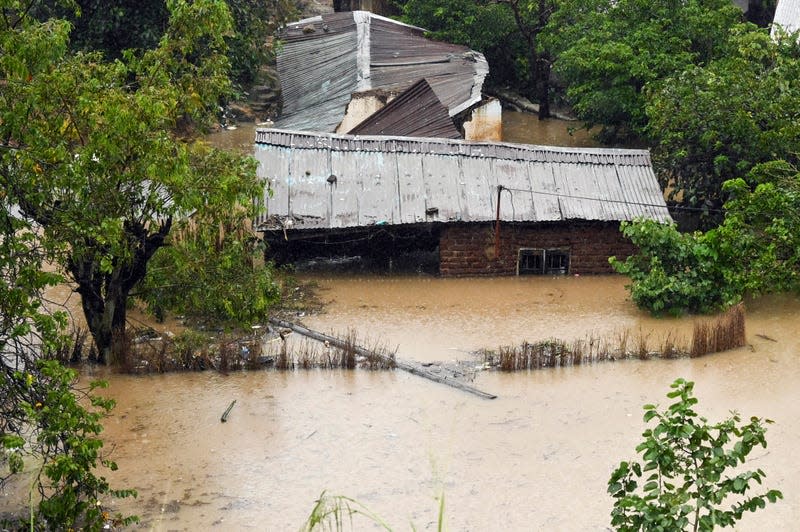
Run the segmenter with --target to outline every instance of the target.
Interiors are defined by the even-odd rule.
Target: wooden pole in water
[[[233,400],[227,408],[223,414],[220,419],[221,422],[226,422],[229,414],[234,406],[237,400]]]
[[[398,360],[391,360],[388,356],[357,346],[352,346],[355,352],[363,357],[376,356],[392,363],[396,367],[407,372],[478,396],[487,399],[494,399],[498,396],[480,390],[453,378],[436,374],[417,363]],[[311,330],[300,325],[275,318],[270,318],[270,323],[279,327],[288,328],[304,336],[323,342],[327,341],[331,345],[341,348],[345,348],[346,343],[340,339],[320,332]]]

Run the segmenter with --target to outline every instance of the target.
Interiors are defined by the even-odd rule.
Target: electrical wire
[[[530,189],[521,189],[500,185],[501,188],[510,192],[521,192],[569,199],[573,199],[595,201],[607,203],[616,203],[628,205],[633,205],[645,207],[663,208],[679,210],[723,213],[723,209],[696,207],[689,207],[676,205],[671,207],[664,204],[657,204],[623,200],[604,199],[586,196],[579,196],[553,192],[541,191]]]

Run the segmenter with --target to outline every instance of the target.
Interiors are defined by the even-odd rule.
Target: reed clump
[[[328,369],[357,369],[379,370],[395,368],[395,353],[379,345],[373,345],[369,347],[360,346],[356,333],[350,329],[342,338],[332,336],[333,340],[322,342],[305,338],[297,339],[292,335],[285,333],[267,343],[265,352],[268,357],[274,357],[276,369],[286,370],[319,368]]]
[[[504,346],[495,351],[484,350],[478,353],[483,357],[484,365],[504,371],[513,371],[565,367],[622,359],[671,359],[685,357],[695,357],[737,348],[746,345],[744,305],[740,304],[733,307],[715,319],[695,322],[691,340],[687,345],[676,334],[670,333],[656,345],[650,335],[641,331],[634,337],[628,329],[609,338],[593,336],[569,342],[557,339],[548,339],[537,342],[524,342],[518,346]]]
[[[745,310],[743,304],[739,303],[713,322],[704,321],[695,323],[690,351],[690,356],[695,357],[702,356],[706,354],[738,348],[746,344]]]

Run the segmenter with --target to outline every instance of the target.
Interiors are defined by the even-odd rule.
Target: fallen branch
[[[390,363],[390,367],[394,367],[410,373],[478,396],[487,399],[495,399],[497,396],[480,390],[453,378],[436,374],[428,370],[418,363],[398,360],[377,352],[368,350],[359,346],[351,346],[357,354],[367,357],[371,356],[384,359]],[[278,327],[287,328],[307,337],[341,348],[345,348],[345,342],[338,338],[316,331],[307,328],[300,325],[275,318],[271,318],[270,323]]]

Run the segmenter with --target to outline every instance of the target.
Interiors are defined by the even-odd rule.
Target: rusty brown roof
[[[403,92],[381,109],[350,130],[347,134],[356,135],[385,135],[411,137],[462,138],[447,110],[435,94],[426,80],[422,79]]]
[[[424,77],[451,117],[480,101],[483,81],[488,72],[488,64],[482,54],[461,46],[431,40],[424,37],[424,30],[363,11],[328,14],[303,20],[289,25],[281,34],[283,44],[277,55],[277,66],[282,88],[282,114],[276,123],[280,128],[333,132],[343,118],[352,94],[377,89],[403,91]]]
[[[268,213],[257,222],[262,229],[321,229],[432,222],[479,222],[495,220],[498,185],[505,188],[500,196],[500,218],[506,222],[542,222],[574,219],[616,221],[644,218],[665,221],[671,220],[660,188],[653,172],[648,150],[554,147],[444,139],[337,135],[260,128],[256,134],[256,150],[260,176],[268,181],[272,194],[265,197]]]

